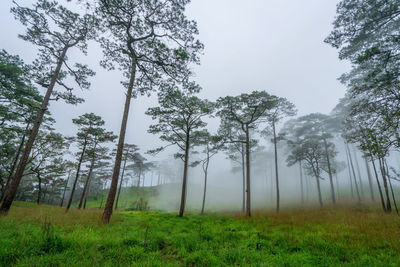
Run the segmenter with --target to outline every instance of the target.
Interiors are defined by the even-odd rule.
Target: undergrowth
[[[43,205],[39,206],[16,203],[8,216],[0,219],[0,266],[236,266],[400,266],[400,221],[398,217],[363,208],[342,208],[318,210],[302,210],[273,214],[257,214],[250,219],[237,214],[199,216],[192,213],[180,218],[174,213],[161,213],[146,211],[137,211],[114,213],[111,223],[107,225],[100,224],[101,211],[97,210],[80,211],[73,209],[67,214],[60,208]]]

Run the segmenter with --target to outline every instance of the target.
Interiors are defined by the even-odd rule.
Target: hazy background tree
[[[207,100],[203,100],[195,96],[176,90],[170,90],[164,94],[160,94],[159,101],[160,106],[151,108],[145,113],[153,118],[153,120],[157,120],[157,124],[150,125],[149,133],[156,134],[160,134],[160,139],[170,144],[167,146],[176,145],[181,152],[177,156],[182,158],[184,165],[182,185],[182,190],[179,216],[182,217],[185,209],[187,182],[187,175],[189,164],[190,149],[195,146],[200,144],[200,139],[201,131],[206,125],[202,118],[210,116],[214,109],[214,104]],[[162,147],[152,152],[159,152],[166,147]]]
[[[250,94],[242,94],[236,97],[230,96],[222,97],[217,100],[217,106],[218,110],[217,114],[221,119],[220,134],[224,136],[227,140],[227,142],[236,142],[245,144],[246,164],[246,212],[247,216],[251,216],[251,206],[250,169],[250,146],[251,142],[250,131],[256,131],[259,124],[267,121],[269,113],[276,103],[271,95],[264,91],[254,91]],[[242,135],[237,133],[242,131]],[[245,138],[243,141],[243,134]],[[236,138],[241,137],[240,140]]]

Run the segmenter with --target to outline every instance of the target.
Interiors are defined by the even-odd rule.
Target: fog
[[[300,1],[291,0],[283,1],[259,0],[246,1],[232,0],[193,0],[187,11],[188,17],[197,21],[200,33],[199,38],[206,46],[201,59],[201,65],[193,67],[196,74],[195,79],[202,87],[200,97],[215,101],[219,96],[234,95],[259,90],[265,90],[269,93],[286,98],[297,106],[299,116],[315,112],[327,114],[333,109],[345,92],[345,87],[336,79],[349,69],[349,64],[338,60],[337,51],[323,42],[331,29],[338,1],[322,1],[318,0]],[[91,43],[88,50],[89,54],[83,61],[91,66],[97,74],[93,79],[90,91],[76,91],[77,95],[85,99],[85,103],[73,107],[60,101],[51,103],[50,110],[57,121],[55,129],[65,135],[74,136],[77,130],[72,123],[72,119],[87,112],[93,112],[103,117],[107,128],[115,133],[119,132],[124,100],[124,90],[120,83],[122,75],[119,71],[106,71],[98,65],[103,53],[97,44]],[[241,172],[232,172],[236,164],[227,159],[227,155],[221,152],[210,161],[206,208],[210,210],[242,210],[242,179]],[[269,156],[253,158],[252,167],[252,197],[254,209],[275,207],[275,177],[270,137],[260,137]],[[143,113],[150,107],[157,105],[156,96],[149,97],[141,96],[134,100],[129,117],[126,142],[138,145],[143,153],[162,144],[158,138],[146,132],[152,120]],[[18,39],[17,34],[23,33],[24,27],[9,14],[12,1],[1,1],[0,6],[0,27],[1,48],[12,54],[18,54],[27,62],[31,62],[35,57],[36,52],[30,44]],[[174,210],[179,207],[182,174],[180,173],[182,162],[172,159],[173,148],[154,157],[145,155],[150,161],[167,162],[175,169],[175,177],[169,179],[169,184],[161,186],[158,199],[151,203],[153,209]],[[279,148],[279,165],[282,206],[291,206],[299,203],[301,197],[298,165],[288,168],[286,162],[286,149],[282,144]],[[200,167],[190,168],[188,189],[187,210],[196,210],[200,208],[203,190],[203,174]],[[315,178],[308,176],[305,179],[308,203],[316,206]],[[348,189],[346,177],[347,169],[339,174],[340,191],[344,188]],[[329,198],[328,180],[322,182],[322,193],[325,200]],[[208,120],[211,131],[217,131],[218,119]],[[34,1],[23,1],[23,5],[28,5]],[[77,52],[69,57],[81,57]],[[343,152],[339,160],[345,161]],[[150,186],[149,178],[144,185]]]

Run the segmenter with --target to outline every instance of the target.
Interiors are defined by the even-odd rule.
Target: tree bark
[[[184,212],[185,208],[186,199],[187,181],[188,163],[189,159],[189,155],[190,137],[189,130],[188,128],[186,135],[185,147],[184,164],[183,180],[182,187],[181,202],[180,204],[179,217],[183,217]]]
[[[68,212],[71,206],[76,185],[79,179],[80,170],[83,159],[86,151],[87,141],[87,136],[85,136],[84,143],[81,155],[78,163],[75,180],[74,179],[73,187],[72,187],[68,203],[66,208],[66,212]]]
[[[114,203],[118,182],[121,165],[122,156],[125,138],[127,123],[132,95],[133,87],[135,78],[136,70],[136,60],[132,58],[132,63],[130,79],[126,96],[124,111],[121,126],[118,144],[115,162],[111,184],[104,211],[102,217],[102,223],[108,224],[110,220],[113,210]]]
[[[329,180],[330,180],[331,198],[334,205],[336,203],[336,199],[335,194],[333,180],[331,168],[330,161],[329,153],[328,149],[328,145],[326,139],[324,139],[325,152],[327,160],[328,168]]]
[[[279,184],[278,167],[278,163],[277,146],[276,129],[275,125],[275,121],[273,120],[272,124],[273,128],[274,142],[274,149],[275,165],[275,169],[276,187],[276,196],[277,200],[276,205],[276,212],[279,212],[280,208],[280,195]]]
[[[128,156],[129,148],[127,152],[126,150],[126,152],[123,168],[120,181],[118,192],[116,200],[115,209],[116,211],[118,208],[118,204],[121,191],[124,175],[126,167],[127,160]]]
[[[246,125],[246,177],[246,190],[247,194],[246,203],[246,214],[249,218],[251,215],[251,193],[250,174],[251,174],[250,169],[250,142],[249,131],[249,127],[250,126]]]
[[[71,171],[73,170],[69,170],[68,176],[67,179],[63,192],[62,201],[61,199],[60,207],[62,207],[64,202],[66,191],[68,186],[69,178],[70,180]]]
[[[52,93],[61,69],[68,47],[65,47],[62,52],[58,60],[56,68],[53,74],[40,108],[38,111],[37,116],[30,133],[29,137],[15,173],[14,178],[11,183],[4,199],[0,208],[0,215],[6,215],[10,208],[14,199],[19,185],[24,173],[25,168],[35,140],[42,122],[43,118],[48,106],[50,99]]]
[[[386,211],[387,213],[391,213],[392,212],[391,203],[390,199],[388,186],[387,182],[386,175],[383,164],[383,160],[382,158],[378,158],[378,160],[381,172],[384,185],[386,196]]]
[[[383,195],[381,185],[379,181],[378,173],[376,167],[374,160],[372,156],[370,156],[374,171],[376,179],[377,185],[378,185],[378,189],[380,196],[382,207],[385,212],[386,212],[386,206]]]
[[[370,190],[371,200],[375,202],[374,190],[373,189],[372,178],[368,162],[366,157],[364,157],[367,173],[369,185]]]

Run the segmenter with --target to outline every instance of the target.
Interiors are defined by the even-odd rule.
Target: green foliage
[[[100,40],[104,55],[101,65],[108,69],[114,69],[117,65],[127,79],[124,83],[127,87],[130,78],[134,76],[135,90],[134,95],[149,94],[153,91],[163,91],[171,84],[191,85],[187,78],[193,75],[190,64],[199,64],[199,56],[204,46],[196,38],[198,34],[197,24],[186,17],[185,10],[186,6],[190,1],[185,0],[159,1],[126,1],[102,0],[98,1],[97,14],[102,20],[103,30],[107,33]],[[198,86],[185,88],[198,90]],[[137,72],[132,74],[133,70]]]
[[[148,132],[154,134],[160,134],[160,139],[172,145],[177,145],[181,151],[185,151],[186,148],[196,146],[201,144],[203,134],[202,130],[206,125],[202,118],[211,115],[214,109],[214,104],[207,100],[203,100],[193,95],[185,93],[176,89],[174,90],[170,90],[165,93],[160,95],[159,100],[160,106],[158,107],[149,108],[146,114],[152,117],[153,120],[157,120],[159,122],[150,126]],[[158,152],[162,150],[160,147],[153,152]]]
[[[263,266],[399,266],[400,243],[397,237],[400,230],[396,216],[384,215],[380,212],[348,209],[284,212],[280,215],[256,216],[251,218],[189,215],[180,219],[176,215],[151,212],[130,212],[116,213],[109,225],[105,226],[97,223],[100,211],[79,212],[72,209],[73,214],[65,215],[63,209],[46,206],[18,205],[0,223],[0,265],[9,266],[24,266],[28,265],[43,266],[55,265],[64,266],[230,266],[238,265]]]
[[[73,47],[79,48],[85,55],[87,52],[87,41],[94,38],[97,34],[98,22],[95,16],[88,14],[81,15],[72,11],[55,1],[43,0],[39,0],[34,3],[33,7],[23,7],[14,2],[15,6],[11,9],[11,13],[26,27],[25,33],[19,35],[20,38],[31,43],[39,48],[38,56],[32,65],[31,75],[34,81],[41,86],[47,88],[51,83],[54,73],[55,67],[60,61],[64,67],[56,77],[56,84],[66,90],[64,91],[53,91],[52,94],[56,99],[60,98],[64,99],[67,103],[75,104],[83,102],[83,99],[77,97],[72,94],[73,86],[68,84],[69,80],[73,80],[81,89],[88,89],[90,84],[87,78],[95,74],[88,66],[80,63],[70,63],[66,54],[67,50]]]

